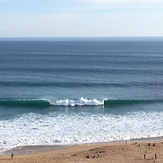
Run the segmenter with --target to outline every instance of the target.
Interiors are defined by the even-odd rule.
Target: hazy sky
[[[93,36],[163,36],[163,0],[0,0],[0,37],[56,37]]]

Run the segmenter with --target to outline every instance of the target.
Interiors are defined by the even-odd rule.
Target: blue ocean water
[[[15,40],[11,39],[5,40],[0,40],[0,151],[4,151],[13,147],[24,145],[55,145],[87,143],[98,142],[107,142],[117,140],[123,140],[142,137],[163,136],[163,126],[162,122],[163,118],[163,39],[152,38],[144,39],[140,38],[120,39],[90,39],[74,39],[67,40],[61,39],[45,39],[37,40],[31,39]]]

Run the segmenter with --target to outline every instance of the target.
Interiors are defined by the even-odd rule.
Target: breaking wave
[[[106,99],[108,100],[101,99],[103,100],[95,99],[91,99],[80,97],[82,98],[76,99],[65,99],[61,100],[45,99],[0,99],[0,106],[10,106],[27,107],[42,107],[59,106],[97,106],[102,106],[109,107],[125,105],[132,105],[154,103],[163,103],[163,99],[134,99]]]

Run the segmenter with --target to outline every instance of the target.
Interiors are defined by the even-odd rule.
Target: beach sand
[[[163,142],[158,142],[146,141],[141,142],[140,141],[130,142],[110,143],[82,145],[78,145],[69,147],[65,147],[61,149],[56,149],[28,154],[14,154],[14,155],[13,159],[9,153],[3,156],[0,156],[0,163],[145,163],[153,163],[151,162],[163,163]]]

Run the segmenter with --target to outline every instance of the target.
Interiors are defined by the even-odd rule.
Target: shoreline
[[[138,138],[126,140],[113,141],[107,142],[88,143],[76,144],[59,145],[33,145],[19,146],[12,148],[1,153],[0,152],[0,156],[11,155],[9,154],[13,153],[17,155],[19,155],[34,154],[40,152],[44,152],[49,151],[63,149],[72,147],[77,146],[84,146],[101,145],[109,145],[122,144],[127,142],[128,143],[132,143],[136,142],[140,143],[155,142],[159,142],[163,141],[163,136],[159,136],[161,137],[154,137],[142,138]]]
[[[99,162],[106,163],[137,163],[152,162],[163,163],[163,137],[153,137],[155,138],[150,138],[134,139],[126,141],[120,141],[104,143],[100,143],[84,144],[68,146],[31,146],[17,147],[18,150],[22,150],[22,152],[17,154],[11,150],[8,154],[0,156],[0,163],[4,163],[8,162],[15,163],[37,163],[35,162],[44,163],[74,163],[81,162],[88,163],[92,162],[99,163]],[[28,149],[31,153],[22,153]],[[12,151],[15,157],[11,158],[11,153]]]

